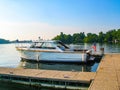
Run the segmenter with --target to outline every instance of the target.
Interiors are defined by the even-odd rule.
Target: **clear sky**
[[[26,39],[27,40],[33,40],[38,39],[39,35],[40,36],[45,39],[50,39],[59,34],[62,32],[66,34],[70,34],[82,32],[88,33],[89,32],[93,33],[97,33],[101,31],[105,32],[112,29],[116,29],[120,28],[120,0],[0,0],[0,38],[2,38],[12,40],[18,39],[22,40]]]

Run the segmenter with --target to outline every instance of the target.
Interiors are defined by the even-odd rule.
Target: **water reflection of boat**
[[[80,53],[82,52],[79,50],[75,50],[72,48],[70,48],[64,44],[60,41],[50,40],[41,40],[33,42],[30,46],[23,47],[25,46],[19,46],[15,48],[19,51],[20,51],[21,55],[21,59],[22,58],[29,60],[45,61],[46,62],[86,62],[87,60],[88,58],[89,60],[89,56],[86,52],[85,50],[84,53]]]
[[[25,60],[21,60],[18,67],[19,68],[34,69],[50,70],[54,70],[67,71],[73,71],[88,72],[92,72],[93,69],[91,68],[94,68],[92,63],[92,65],[88,64],[90,65],[84,64],[80,64],[66,63],[52,63],[54,62],[49,63],[43,62],[45,63],[41,62],[38,62]]]

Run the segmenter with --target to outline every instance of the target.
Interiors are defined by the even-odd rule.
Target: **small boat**
[[[89,51],[84,51],[84,53],[79,50],[74,50],[74,49],[69,47],[60,41],[54,40],[41,40],[37,41],[31,42],[33,43],[29,46],[17,46],[16,49],[20,52],[21,56],[22,59],[31,60],[48,62],[85,62],[90,58],[89,55],[90,57]]]

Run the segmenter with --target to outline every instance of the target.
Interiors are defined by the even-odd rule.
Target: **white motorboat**
[[[40,41],[31,42],[33,43],[29,46],[17,46],[16,49],[20,52],[21,56],[22,59],[31,60],[41,61],[50,62],[86,62],[89,57],[89,56],[86,52],[82,53],[78,50],[74,50],[73,48],[69,48],[68,46],[64,44],[60,41],[52,40],[38,40]]]

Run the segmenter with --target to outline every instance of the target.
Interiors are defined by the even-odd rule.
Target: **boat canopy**
[[[69,47],[65,45],[65,44],[60,41],[52,40],[48,40],[44,41],[37,41],[33,42],[31,46],[29,47],[32,48],[44,48],[55,49],[57,47],[64,49],[69,49]]]

